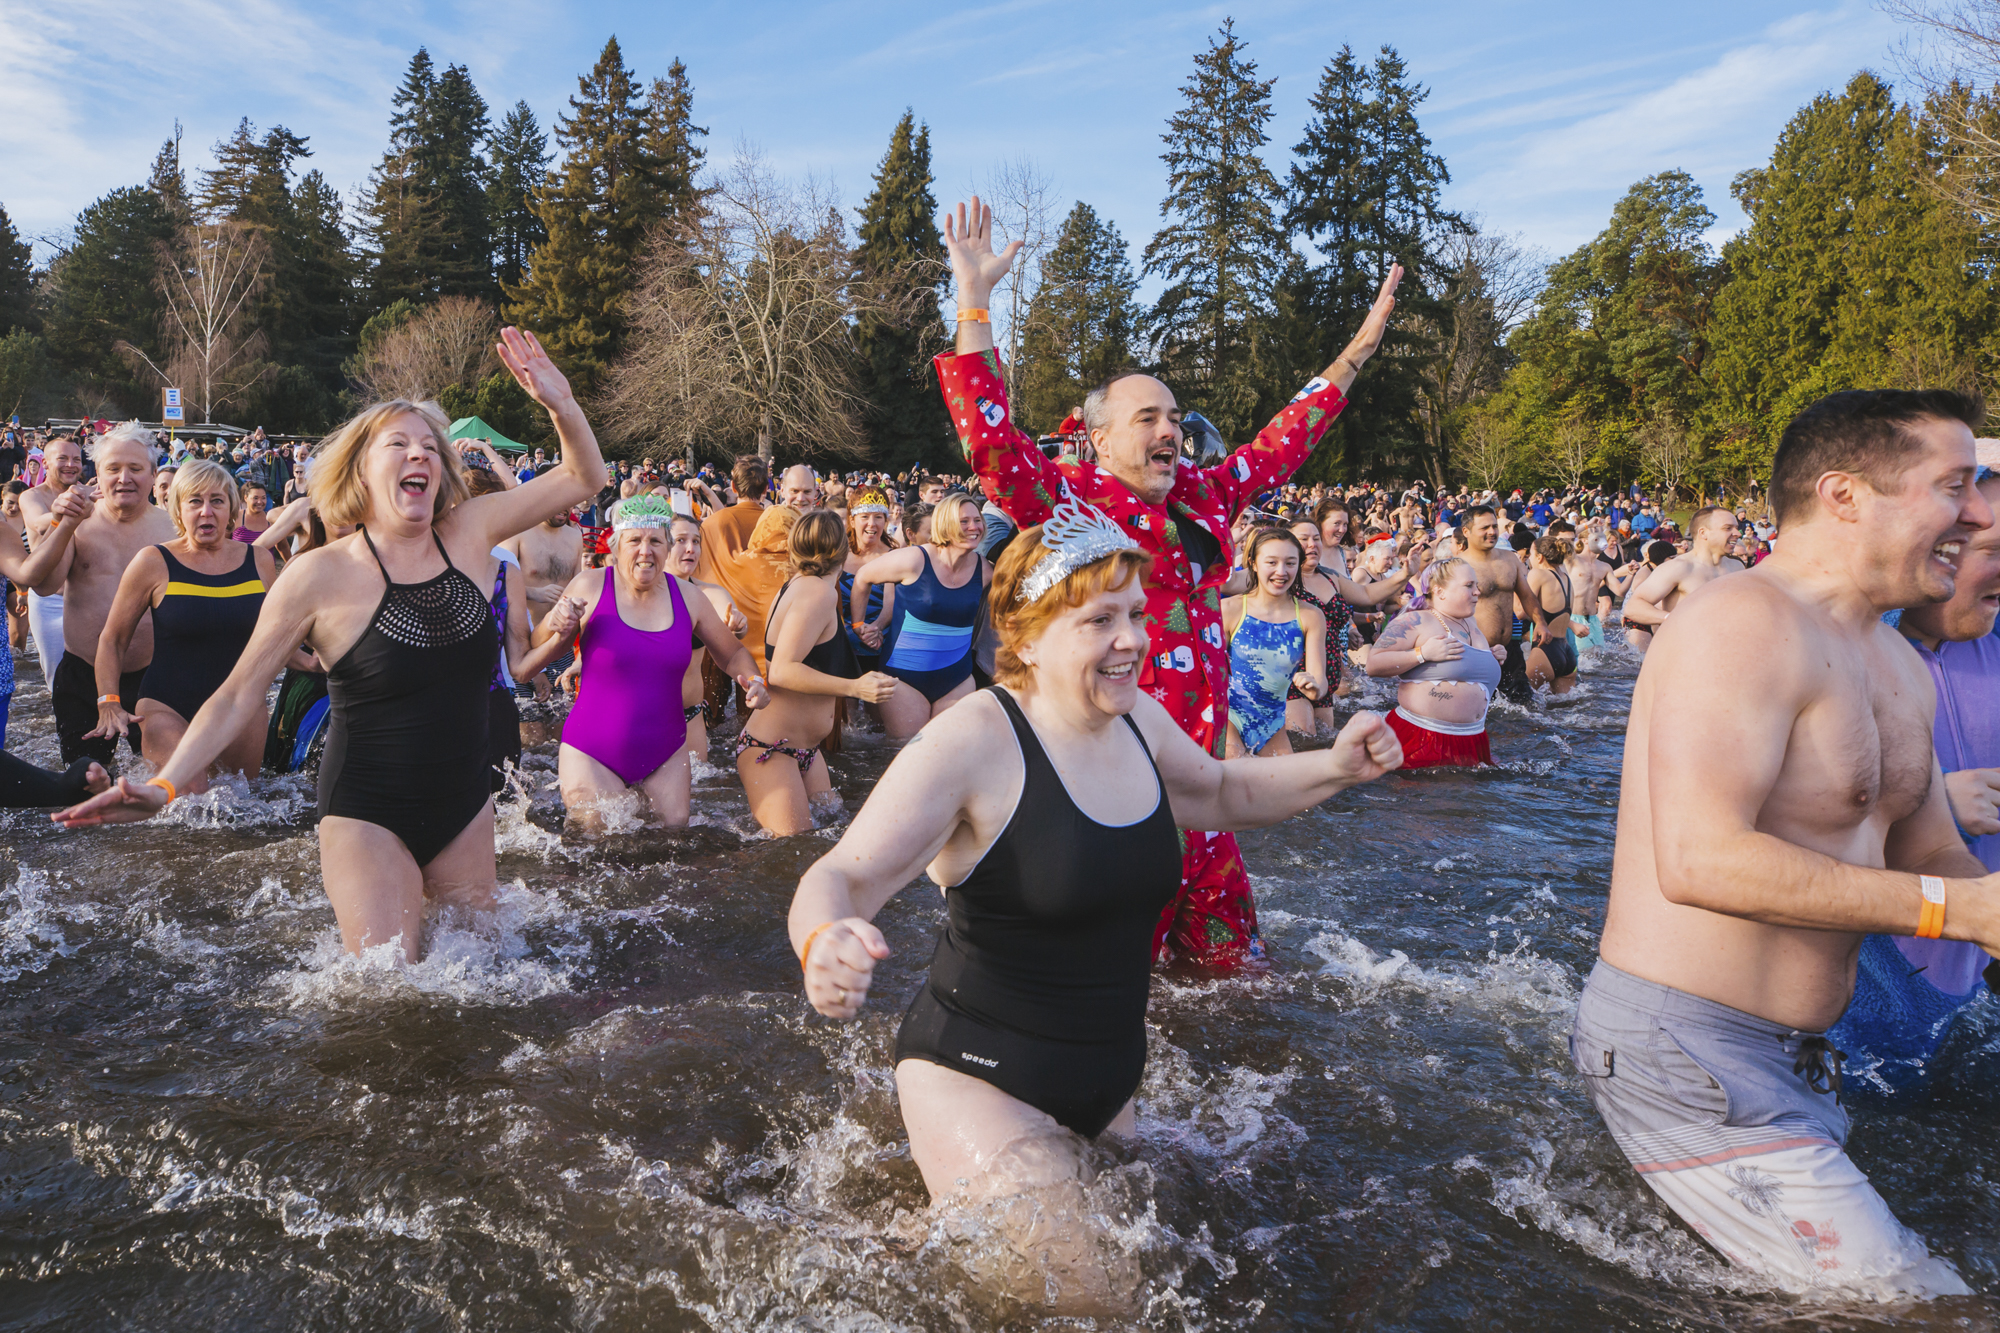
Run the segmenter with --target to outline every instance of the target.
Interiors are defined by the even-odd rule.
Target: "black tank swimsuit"
[[[924,1060],[982,1079],[1088,1138],[1100,1134],[1139,1087],[1146,1056],[1145,1016],[1156,922],[1181,885],[1181,844],[1163,786],[1153,813],[1130,825],[1108,826],[1092,820],[1075,804],[1024,715],[1006,689],[993,688],[1015,731],[1026,771],[1019,802],[1005,829],[962,883],[947,891],[949,923],[939,938],[927,983],[907,1011],[898,1035],[894,1058]]]
[[[385,592],[364,634],[327,674],[330,723],[319,775],[319,814],[364,820],[394,832],[421,867],[431,862],[480,813],[490,796],[488,767],[489,687],[499,643],[487,601],[479,586],[454,566],[434,532],[433,537],[448,569],[421,584],[394,584],[364,528],[362,534],[383,573]]]

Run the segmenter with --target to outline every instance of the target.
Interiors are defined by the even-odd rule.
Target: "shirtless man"
[[[1655,633],[1679,604],[1696,589],[1724,575],[1742,570],[1742,563],[1728,559],[1738,531],[1735,516],[1721,507],[1711,506],[1697,511],[1689,523],[1689,550],[1676,556],[1639,581],[1625,601],[1624,616],[1627,626],[1646,629]]]
[[[45,596],[61,592],[64,600],[61,628],[65,649],[49,684],[64,764],[88,756],[109,767],[116,753],[113,738],[84,739],[98,724],[98,695],[94,661],[97,646],[126,565],[146,547],[175,539],[177,532],[167,513],[150,501],[156,466],[153,435],[130,422],[102,434],[91,447],[100,495],[91,514],[80,522],[63,518],[41,539],[59,550],[52,569],[35,588]],[[140,620],[120,660],[119,699],[126,712],[136,712],[140,682],[154,650],[150,610]],[[141,753],[140,729],[135,723],[126,735],[133,754]]]
[[[781,503],[803,514],[818,506],[819,500],[819,485],[816,473],[809,465],[799,464],[787,469],[783,475],[780,482]]]
[[[1795,1289],[1859,1288],[1882,1297],[1966,1293],[1964,1281],[1902,1226],[1843,1151],[1850,1120],[1840,1101],[1840,1061],[1823,1034],[1850,1002],[1860,941],[1869,932],[1969,940],[2000,950],[2000,888],[1958,838],[1931,740],[1936,695],[1928,671],[1881,613],[1951,598],[1962,541],[1995,521],[1974,483],[1976,401],[1944,390],[1841,392],[1807,407],[1785,430],[1772,465],[1771,493],[1785,540],[1756,570],[1697,590],[1659,633],[1635,687],[1627,733],[1614,864],[1600,958],[1585,987],[1571,1039],[1573,1059],[1615,1140],[1659,1197],[1731,1261]]]
[[[45,481],[21,494],[22,521],[32,550],[58,522],[52,512],[56,499],[82,478],[83,457],[80,447],[72,437],[61,437],[48,441],[44,447]],[[59,591],[47,597],[30,588],[27,595],[29,631],[34,638],[45,681],[53,681],[55,670],[64,656],[63,619],[63,596]]]
[[[1603,537],[1587,527],[1582,545],[1565,561],[1565,568],[1570,577],[1572,589],[1571,611],[1578,630],[1588,630],[1579,634],[1580,643],[1587,649],[1599,649],[1605,646],[1600,600],[1604,595],[1605,580],[1612,570],[1602,557],[1599,547]]]
[[[1528,588],[1527,571],[1520,556],[1510,551],[1496,551],[1500,531],[1498,514],[1486,505],[1469,507],[1460,530],[1463,548],[1460,554],[1472,567],[1478,581],[1478,601],[1474,619],[1490,644],[1506,646],[1500,690],[1512,702],[1524,703],[1532,696],[1524,652],[1513,631],[1517,608],[1525,615],[1527,604],[1522,595]]]
[[[504,545],[519,559],[524,574],[530,613],[535,624],[539,624],[549,613],[581,566],[583,539],[580,529],[571,524],[567,513],[562,513],[518,535]]]

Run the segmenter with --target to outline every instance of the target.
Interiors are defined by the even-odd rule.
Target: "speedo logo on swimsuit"
[[[994,1059],[989,1059],[961,1051],[961,1058],[989,1068],[997,1067],[999,1062]]]

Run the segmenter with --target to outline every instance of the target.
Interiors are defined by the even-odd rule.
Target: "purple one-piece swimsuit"
[[[607,569],[601,601],[581,632],[581,689],[564,725],[561,741],[607,767],[628,785],[640,784],[685,746],[687,724],[680,704],[681,684],[692,656],[692,625],[676,579],[668,575],[675,622],[663,631],[644,631],[628,625],[618,611],[616,569]]]

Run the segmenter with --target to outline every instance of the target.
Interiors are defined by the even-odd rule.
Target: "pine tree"
[[[1380,350],[1353,387],[1349,405],[1324,443],[1315,471],[1332,474],[1393,463],[1406,469],[1423,443],[1416,415],[1424,359],[1436,350],[1433,334],[1450,312],[1438,295],[1446,279],[1434,257],[1444,235],[1469,229],[1463,218],[1441,207],[1440,194],[1450,175],[1420,126],[1416,112],[1429,91],[1408,81],[1406,66],[1394,49],[1384,45],[1372,67],[1363,66],[1344,45],[1327,67],[1311,104],[1313,114],[1290,172],[1285,226],[1311,243],[1319,262],[1303,260],[1289,267],[1279,300],[1289,311],[1290,380],[1314,374],[1336,357],[1359,327],[1390,264],[1403,263],[1406,275],[1398,294],[1398,313]]]
[[[373,299],[380,305],[404,297],[427,299],[442,295],[494,296],[487,190],[489,167],[481,152],[490,132],[487,106],[463,65],[450,65],[438,73],[427,50],[419,48],[392,100],[391,144],[371,178],[366,228],[374,248]]]
[[[109,192],[79,213],[70,246],[53,260],[47,279],[49,297],[43,330],[56,365],[77,378],[79,392],[98,404],[107,400],[118,412],[149,415],[158,401],[152,381],[141,383],[112,349],[121,339],[156,355],[159,345],[160,298],[155,283],[159,247],[173,236],[177,225],[152,189],[127,187]]]
[[[929,355],[945,346],[943,324],[937,310],[937,293],[946,278],[945,250],[936,224],[928,126],[918,127],[908,109],[894,128],[888,149],[877,170],[874,189],[859,210],[861,243],[855,254],[865,279],[894,294],[895,319],[871,313],[857,323],[861,389],[870,406],[865,419],[878,461],[899,468],[915,461],[940,466],[957,460],[949,418],[928,363]]]
[[[421,46],[411,59],[403,81],[391,99],[390,144],[370,179],[362,229],[371,246],[370,303],[377,310],[396,300],[421,293],[426,282],[421,257],[437,224],[426,208],[417,156],[436,79],[430,54]]]
[[[488,146],[490,166],[487,207],[492,233],[495,283],[503,287],[517,286],[525,276],[531,255],[546,239],[546,231],[534,209],[533,194],[545,181],[550,156],[546,137],[526,101],[519,101],[507,114]]]
[[[184,221],[192,217],[193,205],[188,193],[186,178],[182,163],[181,144],[183,133],[181,123],[176,119],[172,136],[164,142],[154,160],[148,184],[171,215]]]
[[[33,271],[31,247],[21,239],[4,206],[0,206],[0,335],[14,328],[38,329],[39,321],[33,308]]]
[[[1201,409],[1228,438],[1245,439],[1263,423],[1255,419],[1265,380],[1271,377],[1268,310],[1288,245],[1277,220],[1278,184],[1258,153],[1268,139],[1273,80],[1261,80],[1226,19],[1218,35],[1195,59],[1195,75],[1181,88],[1186,104],[1170,118],[1162,159],[1168,167],[1169,189],[1159,211],[1167,221],[1144,250],[1144,272],[1167,283],[1147,318],[1162,374],[1185,406]]]
[[[626,67],[615,36],[608,41],[590,74],[579,77],[579,95],[569,99],[571,114],[558,118],[555,136],[566,152],[561,166],[537,189],[535,208],[548,237],[534,254],[526,281],[508,289],[507,319],[533,330],[583,394],[594,390],[617,350],[626,324],[625,303],[634,260],[650,226],[657,220],[657,193],[641,142],[647,128],[646,110],[633,71]]]
[[[1056,241],[1042,264],[1042,283],[1029,309],[1019,377],[1022,388],[1016,416],[1042,430],[1052,430],[1097,384],[1135,361],[1133,344],[1142,316],[1135,300],[1137,285],[1127,255],[1127,246],[1114,223],[1101,219],[1089,205],[1079,201],[1065,220]]]
[[[709,130],[691,123],[693,92],[683,61],[675,59],[666,78],[653,80],[646,100],[645,127],[639,139],[654,194],[652,207],[658,220],[670,231],[677,231],[694,218],[707,192],[696,183],[706,155],[694,140],[706,136]]]

